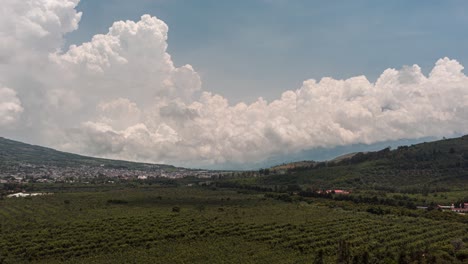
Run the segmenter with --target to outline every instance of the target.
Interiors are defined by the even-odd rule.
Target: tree
[[[198,205],[197,204],[196,209],[200,212],[201,212],[205,210],[205,206],[202,204]]]
[[[366,249],[366,251],[364,251],[361,257],[361,264],[368,264],[370,262],[370,258],[369,253]]]
[[[320,249],[315,257],[314,262],[312,263],[317,264],[324,264],[323,256],[324,254],[322,249]]]
[[[399,255],[398,260],[398,264],[409,264],[410,262],[409,258],[405,251],[403,250],[402,250]]]
[[[452,247],[453,245],[454,251],[455,253],[460,250],[464,247],[464,244],[462,240],[460,239],[455,239],[451,241]]]
[[[351,257],[350,245],[349,243],[343,240],[340,240],[339,242],[337,256],[337,263],[340,264],[350,264],[352,256]]]

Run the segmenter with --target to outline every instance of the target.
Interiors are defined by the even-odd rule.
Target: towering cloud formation
[[[272,155],[292,153],[305,149],[421,137],[449,135],[468,132],[468,78],[462,73],[463,67],[457,61],[446,58],[438,60],[430,75],[424,76],[417,65],[384,71],[375,83],[370,83],[363,75],[342,81],[324,77],[321,81],[308,80],[297,90],[284,92],[279,99],[269,103],[260,98],[255,103],[231,105],[220,95],[202,92],[200,77],[190,65],[175,67],[167,50],[167,25],[155,17],[144,15],[139,22],[127,21],[115,22],[106,34],[94,36],[91,41],[62,51],[63,35],[76,29],[82,15],[74,10],[79,0],[33,0],[17,1],[7,0],[0,9],[0,85],[0,124],[0,133],[7,135],[19,133],[40,143],[64,150],[105,157],[168,163],[189,166],[200,166],[226,162],[239,163],[265,159]]]
[[[0,87],[0,127],[7,127],[12,125],[16,122],[23,110],[20,100],[17,98],[16,93],[12,89]]]
[[[24,1],[10,0],[3,0],[0,12],[0,37],[2,41],[0,43],[0,57],[3,63],[12,60],[31,60],[34,54],[41,55],[47,55],[47,52],[53,52],[62,45],[63,39],[63,35],[76,29],[81,17],[81,13],[77,13],[74,9],[80,0],[28,0]]]

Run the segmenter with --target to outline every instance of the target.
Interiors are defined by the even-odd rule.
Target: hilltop
[[[274,170],[283,170],[294,169],[298,168],[311,167],[315,166],[318,162],[314,161],[309,161],[306,160],[302,161],[297,161],[283,164],[274,166],[269,169]]]
[[[350,153],[325,162],[307,161],[300,161],[281,165],[270,168],[270,175],[245,179],[235,180],[251,185],[262,186],[297,185],[303,188],[314,188],[319,189],[330,188],[400,190],[423,189],[431,190],[449,188],[462,189],[468,187],[468,135],[462,137],[422,143],[409,146],[402,146],[395,149],[386,148],[379,151]],[[22,143],[0,137],[0,169],[4,172],[27,171],[38,171],[33,168],[24,168],[25,165],[41,166],[61,168],[70,168],[84,166],[94,173],[111,174],[106,169],[153,171],[157,170],[162,172],[185,170],[174,166],[133,162],[89,157],[59,151],[49,148]],[[181,177],[186,174],[179,173],[177,177]],[[98,168],[101,170],[95,170],[91,168]]]
[[[90,157],[60,151],[50,148],[34,145],[32,145],[0,137],[0,167],[9,166],[20,164],[42,165],[46,166],[67,167],[77,167],[81,166],[115,168],[134,169],[138,169],[142,170],[155,167],[168,169],[175,167],[170,165],[153,164],[124,161]]]
[[[273,168],[287,168],[287,173],[271,175],[256,179],[254,184],[263,185],[295,185],[310,186],[314,188],[356,188],[407,189],[415,188],[419,189],[424,188],[430,189],[445,188],[465,188],[468,184],[468,134],[462,137],[422,143],[409,146],[402,146],[392,150],[388,148],[373,152],[362,152],[345,155],[330,161],[322,162],[304,162],[281,165]],[[297,166],[305,163],[308,166]]]

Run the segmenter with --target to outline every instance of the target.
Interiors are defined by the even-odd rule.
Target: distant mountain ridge
[[[146,169],[150,167],[155,167],[174,168],[174,166],[168,165],[144,163],[97,158],[70,153],[60,151],[50,148],[28,144],[0,137],[0,166],[14,165],[19,163],[37,165],[42,165],[62,167],[75,167],[79,166],[102,167],[126,168],[131,169]]]
[[[402,146],[393,150],[386,148],[379,151],[350,153],[325,162],[303,161],[285,164],[270,168],[274,172],[267,176],[255,178],[252,183],[259,185],[296,185],[309,186],[315,188],[412,188],[458,188],[462,189],[468,187],[468,134],[461,137],[417,144],[409,146]],[[22,143],[0,137],[0,170],[10,168],[20,164],[26,164],[63,167],[77,167],[81,166],[145,170],[158,168],[171,170],[176,167],[169,165],[153,164],[96,158],[63,152],[49,148]]]
[[[462,189],[468,186],[468,134],[461,137],[417,144],[409,146],[402,146],[393,150],[386,148],[379,151],[351,153],[326,162],[312,162],[290,163],[287,174],[267,176],[257,179],[257,184],[264,185],[308,185],[315,188],[329,188],[333,187],[354,188],[425,188],[429,189],[450,187]],[[283,167],[287,168],[289,164],[284,164]]]

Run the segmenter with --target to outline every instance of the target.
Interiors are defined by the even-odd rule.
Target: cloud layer
[[[0,126],[5,127],[14,125],[19,117],[23,110],[21,103],[17,96],[15,91],[11,89],[3,87],[2,89],[0,86]]]
[[[188,166],[207,166],[226,163],[241,163],[264,160],[271,156],[292,153],[307,149],[432,136],[442,136],[468,132],[468,79],[462,71],[464,67],[456,61],[446,58],[438,60],[429,75],[425,76],[417,65],[385,70],[374,84],[363,75],[340,81],[329,77],[319,80],[306,80],[298,90],[284,92],[276,101],[268,102],[260,98],[251,104],[241,103],[232,106],[224,96],[202,91],[200,77],[190,65],[176,67],[167,51],[168,26],[162,21],[148,15],[142,16],[140,21],[120,21],[113,24],[107,33],[94,36],[89,42],[63,49],[64,34],[77,29],[81,14],[74,10],[79,0],[37,0],[17,1],[7,0],[0,10],[0,115],[0,133],[6,135],[20,134],[32,138],[38,143],[69,151],[104,157],[166,163]]]

